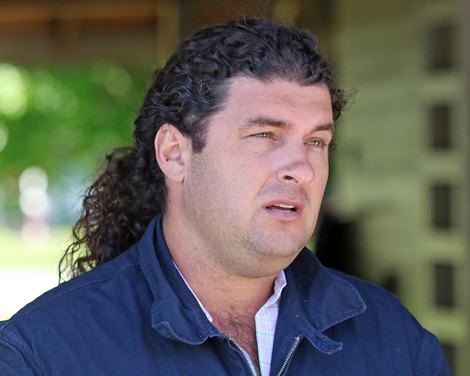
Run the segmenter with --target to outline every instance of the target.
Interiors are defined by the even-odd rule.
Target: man
[[[135,124],[135,146],[117,150],[109,156],[107,168],[89,189],[84,202],[84,212],[75,227],[75,241],[68,249],[61,263],[70,265],[75,278],[42,296],[0,326],[0,374],[7,375],[311,375],[450,375],[436,338],[421,327],[395,298],[380,288],[323,267],[305,246],[314,231],[328,174],[328,157],[336,122],[346,101],[310,34],[264,20],[243,20],[205,29],[180,45],[153,81]]]

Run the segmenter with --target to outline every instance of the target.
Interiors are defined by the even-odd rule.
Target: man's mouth
[[[296,212],[298,211],[297,207],[293,205],[283,204],[274,204],[266,207],[266,209],[271,210],[275,210],[289,212]]]

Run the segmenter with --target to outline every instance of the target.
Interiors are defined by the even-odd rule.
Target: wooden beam
[[[126,0],[108,1],[102,0],[98,0],[91,2],[73,0],[75,1],[68,1],[28,2],[4,3],[0,2],[0,23],[16,23],[36,21],[48,21],[60,19],[96,19],[119,18],[129,19],[134,18],[146,18],[150,15],[154,15],[156,6],[160,3],[154,0],[138,0],[134,1]]]
[[[178,42],[180,37],[180,5],[178,1],[174,0],[174,1],[167,0],[165,1],[160,1],[156,10],[156,16],[157,20],[156,25],[156,61],[159,66],[165,62]]]
[[[274,4],[272,13],[272,17],[281,21],[286,22],[293,24],[296,24],[299,17],[301,13],[302,7],[300,0],[278,0],[274,2]]]

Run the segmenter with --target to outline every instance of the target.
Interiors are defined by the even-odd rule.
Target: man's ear
[[[170,124],[163,124],[157,132],[154,142],[157,163],[167,179],[180,182],[184,180],[185,172],[185,168],[187,164],[187,158],[191,151],[191,141],[183,135],[177,128]]]

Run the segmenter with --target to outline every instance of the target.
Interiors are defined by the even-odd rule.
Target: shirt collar
[[[263,306],[262,308],[264,307],[268,307],[274,304],[278,304],[280,300],[282,291],[287,284],[287,282],[285,274],[283,270],[281,270],[277,275],[274,284],[274,289],[273,293]]]

